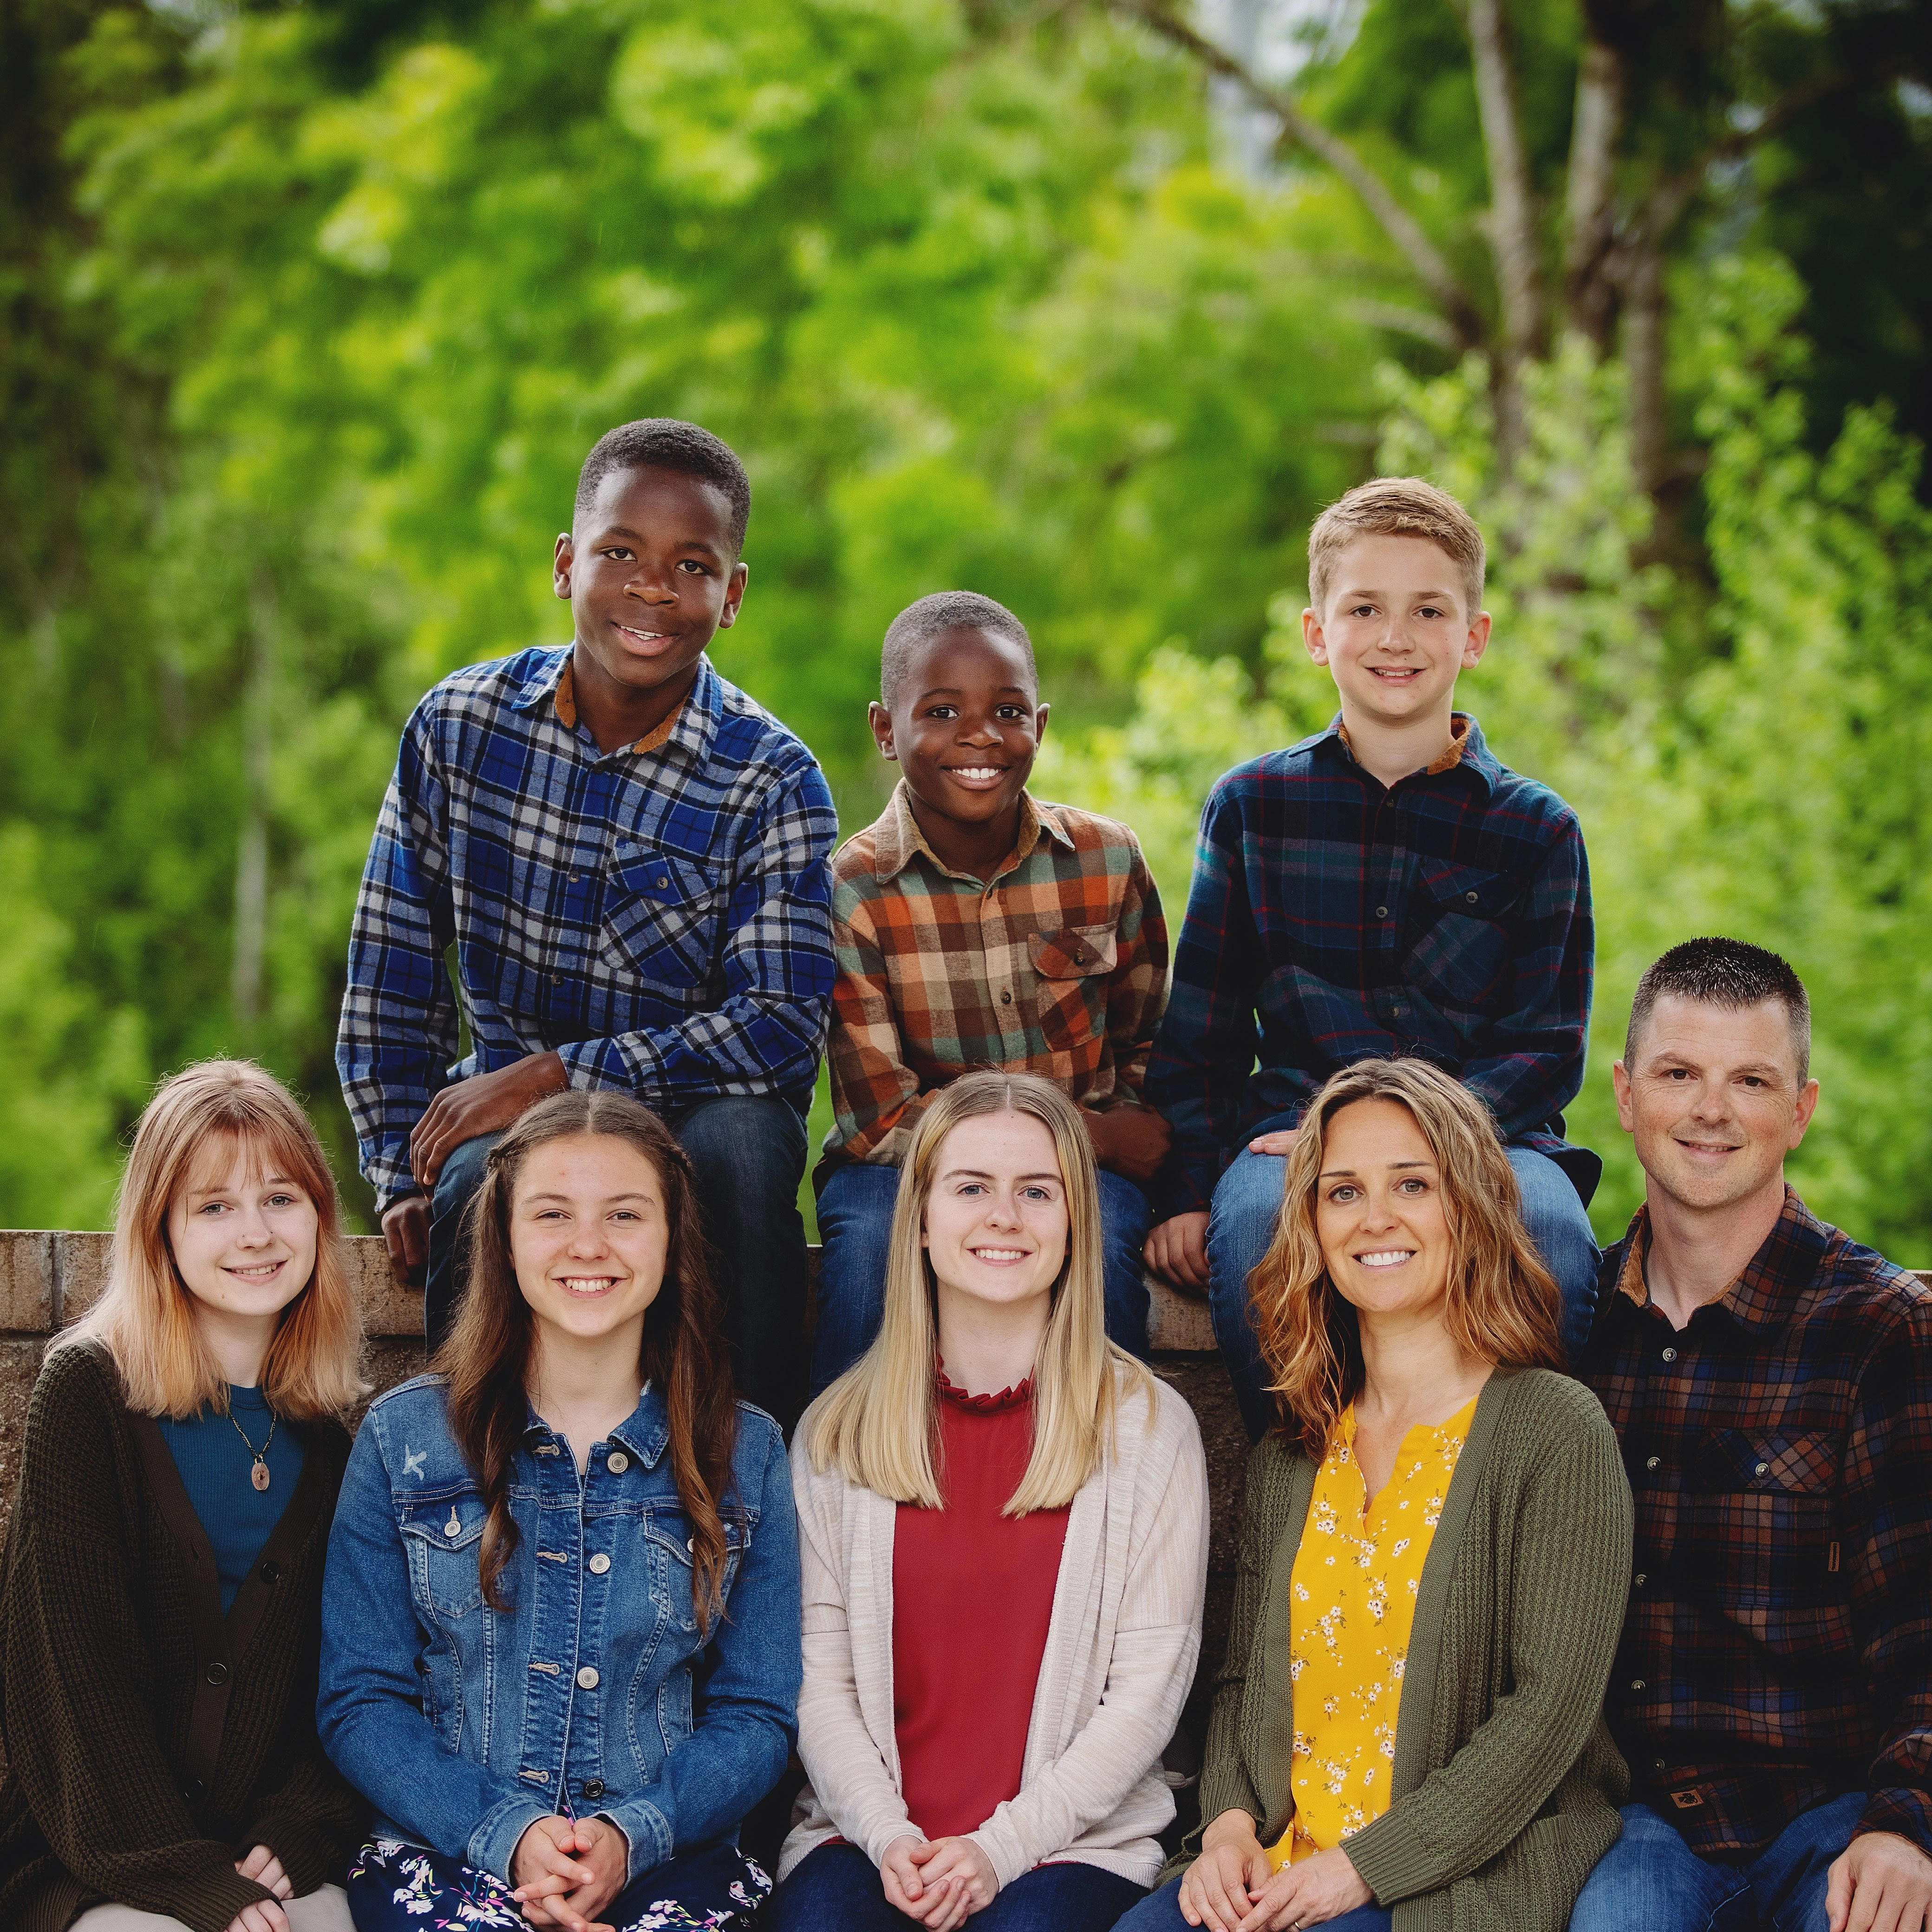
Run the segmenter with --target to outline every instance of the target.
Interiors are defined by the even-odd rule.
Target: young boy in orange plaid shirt
[[[1140,1252],[1150,1216],[1143,1191],[1167,1153],[1168,1127],[1140,1098],[1147,1058],[1166,994],[1168,946],[1158,896],[1132,830],[1106,818],[1033,800],[1025,788],[1047,721],[1028,632],[1010,610],[976,592],[946,591],[920,599],[896,618],[884,640],[880,698],[869,710],[880,753],[904,772],[884,814],[842,846],[833,860],[833,937],[838,970],[829,1052],[835,1120],[818,1174],[821,1256],[811,1379],[814,1396],[860,1355],[877,1333],[899,1163],[928,1094],[970,1070],[992,1066],[1051,1078],[1082,1107],[1100,1163],[1108,1332],[1122,1346],[1145,1354],[1148,1301]]]

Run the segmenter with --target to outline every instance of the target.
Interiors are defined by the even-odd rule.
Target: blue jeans
[[[1269,1246],[1282,1196],[1286,1157],[1255,1154],[1244,1146],[1219,1180],[1211,1201],[1208,1237],[1210,1310],[1214,1330],[1250,1439],[1257,1440],[1275,1420],[1276,1410],[1251,1324],[1247,1279]],[[1520,1188],[1525,1225],[1556,1280],[1563,1301],[1563,1340],[1574,1362],[1588,1338],[1596,1306],[1596,1275],[1600,1257],[1587,1215],[1570,1179],[1555,1162],[1532,1149],[1511,1145],[1506,1150]]]
[[[906,1932],[913,1922],[886,1900],[878,1870],[863,1853],[848,1844],[820,1845],[781,1883],[767,1916],[773,1932]],[[972,1932],[1106,1932],[1144,1894],[1143,1887],[1100,1868],[1070,1861],[1037,1866],[1001,1888],[988,1906],[970,1919]]]
[[[796,1202],[807,1151],[805,1124],[797,1110],[782,1100],[722,1096],[663,1116],[694,1163],[706,1233],[716,1256],[716,1283],[724,1304],[737,1393],[788,1426],[802,1407],[802,1333],[807,1270],[803,1224]],[[501,1135],[489,1133],[460,1144],[446,1160],[434,1192],[424,1300],[425,1337],[432,1354],[446,1335],[466,1274],[466,1256],[460,1241],[465,1216],[484,1175],[486,1156]]]
[[[1181,1880],[1177,1878],[1150,1895],[1116,1923],[1115,1932],[1196,1932],[1183,1916],[1178,1901]],[[1371,1904],[1320,1922],[1319,1932],[1391,1932],[1392,1917],[1390,1911]],[[1636,1932],[1639,1922],[1633,1922],[1628,1932]]]
[[[1762,1853],[1738,1862],[1719,1862],[1694,1855],[1666,1817],[1647,1805],[1622,1808],[1623,1834],[1590,1874],[1570,1918],[1570,1932],[1622,1932],[1640,1926],[1646,1932],[1826,1932],[1828,1867],[1845,1851],[1867,1801],[1860,1792],[1828,1801],[1799,1814]]]
[[[852,1162],[834,1168],[818,1198],[818,1213],[821,1243],[809,1392],[814,1398],[862,1354],[875,1336],[881,1322],[890,1229],[901,1174],[897,1167]],[[1151,1220],[1148,1202],[1138,1185],[1103,1169],[1097,1174],[1101,1210],[1106,1328],[1110,1339],[1138,1358],[1146,1358],[1149,1295],[1144,1282],[1142,1251]]]

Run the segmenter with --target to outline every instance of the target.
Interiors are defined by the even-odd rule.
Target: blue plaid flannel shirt
[[[354,918],[336,1060],[366,1174],[385,1205],[417,1190],[408,1164],[409,1135],[444,1084],[554,1048],[576,1088],[620,1088],[663,1112],[723,1094],[778,1096],[809,1104],[836,976],[830,926],[830,866],[837,821],[827,784],[810,751],[705,661],[662,742],[602,754],[586,727],[560,716],[558,683],[571,653],[538,648],[455,672],[426,695],[410,719],[370,849]],[[453,942],[472,1051],[460,1061],[458,1005],[444,963]]]
[[[1585,850],[1576,815],[1552,791],[1500,764],[1473,719],[1457,713],[1452,746],[1432,764],[1385,788],[1353,758],[1338,716],[1322,733],[1235,768],[1216,784],[1204,805],[1189,903],[1174,955],[1170,1001],[1150,1058],[1144,1094],[1172,1124],[1174,1145],[1162,1182],[1169,1214],[1205,1209],[1226,1162],[1255,1134],[1293,1125],[1328,1077],[1348,1064],[1367,1057],[1424,1056],[1450,1072],[1490,1106],[1504,1139],[1551,1154],[1588,1191],[1601,1167],[1596,1156],[1564,1141],[1561,1112],[1582,1085],[1593,978],[1594,940]]]

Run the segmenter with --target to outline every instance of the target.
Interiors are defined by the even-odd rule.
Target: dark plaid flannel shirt
[[[1580,1088],[1592,988],[1594,941],[1584,843],[1575,814],[1551,790],[1501,765],[1473,719],[1456,714],[1454,743],[1433,764],[1385,788],[1353,758],[1338,718],[1322,733],[1234,769],[1215,785],[1204,808],[1189,904],[1175,950],[1168,1010],[1150,1062],[1145,1095],[1172,1124],[1176,1142],[1164,1184],[1168,1214],[1206,1208],[1224,1165],[1253,1134],[1292,1125],[1330,1074],[1364,1057],[1420,1056],[1443,1066],[1489,1105],[1505,1139],[1550,1153],[1592,1186],[1600,1162],[1562,1140],[1561,1111]]]
[[[1700,1855],[1758,1852],[1804,1808],[1852,1791],[1868,1793],[1858,1830],[1898,1832],[1932,1852],[1932,1290],[1814,1216],[1789,1189],[1780,1220],[1736,1283],[1678,1332],[1649,1302],[1642,1268],[1649,1234],[1646,1210],[1603,1260],[1598,1321],[1583,1372],[1618,1434],[1636,1506],[1634,1587],[1606,1708],[1641,1800],[1660,1810]]]
[[[407,1142],[434,1094],[447,1083],[555,1049],[574,1088],[618,1088],[665,1112],[720,1095],[778,1096],[808,1106],[828,1018],[832,981],[829,857],[837,824],[828,786],[812,754],[794,734],[702,660],[681,707],[650,739],[605,754],[576,715],[568,649],[532,650],[452,673],[423,698],[409,721],[373,841],[354,916],[336,1060],[366,1174],[383,1204],[415,1191]],[[459,1061],[459,1007],[444,958],[453,944],[472,1051]]]

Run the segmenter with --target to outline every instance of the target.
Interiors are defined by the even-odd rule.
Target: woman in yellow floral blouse
[[[1522,1227],[1513,1173],[1484,1104],[1432,1066],[1414,1060],[1361,1062],[1334,1077],[1307,1112],[1290,1158],[1276,1234],[1249,1289],[1282,1420],[1250,1460],[1240,1578],[1202,1777],[1203,1828],[1116,1932],[1279,1932],[1324,1924],[1335,1932],[1562,1931],[1585,1876],[1616,1837],[1628,1778],[1600,1716],[1628,1588],[1632,1510],[1615,1437],[1594,1397],[1564,1372],[1557,1290]]]

